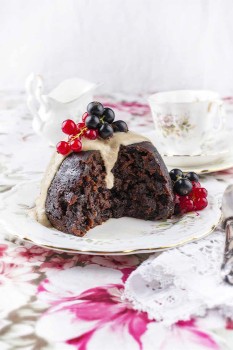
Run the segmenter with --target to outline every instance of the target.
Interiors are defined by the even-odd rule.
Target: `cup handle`
[[[225,114],[224,101],[220,99],[216,100],[210,104],[209,110],[210,116],[213,113],[215,108],[218,108],[218,114],[217,112],[218,117],[217,118],[219,122],[217,127],[213,127],[214,131],[219,131],[223,129],[225,124]]]

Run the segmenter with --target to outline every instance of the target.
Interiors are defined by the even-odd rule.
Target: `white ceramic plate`
[[[96,227],[88,232],[84,237],[78,237],[66,234],[51,228],[46,228],[30,217],[28,214],[29,209],[34,206],[34,201],[38,194],[39,190],[39,181],[32,181],[25,183],[21,183],[5,194],[1,203],[0,212],[0,222],[8,232],[22,239],[30,241],[37,245],[53,249],[76,253],[104,255],[124,255],[136,253],[158,251],[178,246],[201,238],[212,232],[218,223],[221,215],[215,187],[216,182],[211,181],[207,187],[211,194],[209,197],[209,206],[204,210],[197,213],[190,213],[180,217],[164,221],[147,221],[130,218],[112,219],[101,225]]]

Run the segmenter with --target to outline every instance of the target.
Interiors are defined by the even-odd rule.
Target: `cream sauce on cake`
[[[119,133],[114,133],[113,137],[108,140],[99,139],[93,140],[89,140],[85,138],[82,139],[83,151],[96,150],[100,151],[105,166],[106,172],[106,177],[105,179],[107,188],[110,189],[114,186],[114,176],[111,171],[116,163],[118,157],[118,153],[121,145],[126,146],[133,144],[138,143],[145,141],[150,141],[145,137],[141,135],[131,132],[123,133],[125,132],[117,132]],[[51,183],[61,164],[66,157],[62,155],[55,152],[52,157],[50,162],[48,166],[41,184],[41,191],[39,196],[36,201],[36,206],[33,213],[33,217],[44,226],[52,226],[47,218],[45,210],[45,204],[47,196],[47,193]]]

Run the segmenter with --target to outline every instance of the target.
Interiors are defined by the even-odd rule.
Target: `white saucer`
[[[221,171],[228,169],[233,168],[233,150],[228,156],[222,159],[220,159],[214,163],[210,164],[197,165],[181,166],[177,164],[176,166],[167,163],[166,161],[166,157],[163,157],[169,171],[175,167],[181,167],[183,172],[188,172],[192,171],[198,174],[204,174],[216,172]]]
[[[166,164],[170,166],[177,167],[181,166],[184,167],[205,167],[208,165],[215,165],[220,162],[227,158],[226,157],[230,155],[230,151],[229,149],[225,149],[218,153],[203,154],[193,155],[163,155],[163,158]]]
[[[226,131],[219,137],[215,139],[209,141],[203,148],[202,153],[195,155],[170,155],[162,153],[160,144],[156,140],[155,131],[151,131],[144,134],[147,138],[148,137],[160,152],[166,164],[169,169],[181,167],[184,172],[194,171],[200,174],[203,173],[209,173],[213,172],[227,169],[233,167],[233,155],[232,134]]]

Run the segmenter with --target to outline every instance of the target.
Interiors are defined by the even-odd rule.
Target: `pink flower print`
[[[158,120],[160,127],[168,127],[172,125],[172,116],[168,115],[166,115],[158,114],[157,117],[158,115]]]
[[[36,294],[36,287],[33,281],[38,278],[38,274],[34,273],[32,269],[28,266],[24,264],[17,264],[0,261],[0,298],[1,302],[0,313],[0,319],[13,310],[18,308],[26,304],[31,296]]]
[[[105,267],[118,269],[122,271],[124,269],[129,269],[133,270],[140,262],[139,258],[135,255],[127,256],[100,256],[81,254],[72,255],[72,254],[63,253],[63,254],[55,252],[51,251],[53,254],[48,255],[48,259],[41,265],[41,270],[50,269],[61,269],[70,268],[78,264],[86,265],[92,263],[100,265]]]
[[[77,255],[66,257],[64,257],[60,255],[54,255],[47,261],[41,264],[40,268],[43,272],[44,271],[48,269],[54,269],[61,270],[73,267],[74,266],[75,266],[79,258]]]
[[[14,282],[15,283],[23,283],[26,281],[30,281],[36,278],[37,274],[32,272],[31,268],[22,264],[17,264],[4,262],[0,262],[0,285],[3,285]]]
[[[150,114],[150,109],[148,104],[142,103],[135,101],[120,101],[122,102],[115,103],[109,102],[105,102],[104,105],[111,108],[116,109],[122,112],[126,112],[132,115],[144,116],[148,114]]]
[[[224,101],[229,104],[233,104],[233,96],[227,96],[223,98]]]
[[[83,267],[77,266],[71,269],[50,271],[49,277],[41,282],[38,289],[38,300],[48,305],[47,311],[41,316],[36,325],[36,334],[61,349],[69,347],[78,350],[101,349],[103,346],[116,349],[138,350],[147,349],[169,350],[174,349],[185,350],[194,348],[200,350],[219,350],[214,333],[207,324],[200,324],[200,321],[195,320],[179,322],[172,327],[165,327],[160,323],[149,319],[146,313],[134,310],[129,302],[123,299],[122,271],[133,268],[113,269],[96,265],[87,265]]]
[[[27,262],[32,263],[41,262],[45,261],[47,256],[51,254],[51,251],[50,251],[38,246],[22,246],[15,248],[11,253],[10,251],[9,255],[16,258],[17,262],[18,263]]]
[[[220,348],[216,341],[214,339],[212,334],[211,334],[207,331],[200,329],[196,324],[196,320],[192,319],[188,321],[179,321],[174,327],[173,325],[173,330],[179,337],[179,331],[184,336],[182,337],[187,336],[194,343],[200,344],[204,348],[214,350],[220,350]],[[178,330],[180,327],[180,331]]]
[[[226,329],[231,330],[233,330],[233,320],[229,318],[226,320]]]
[[[162,116],[161,119],[163,125],[167,127],[168,127],[172,126],[174,122],[173,117],[172,115],[164,115],[166,116]]]
[[[42,319],[39,329],[42,333],[48,324],[54,324],[53,320],[59,319],[67,320],[70,324],[70,328],[64,343],[75,346],[76,350],[87,350],[89,345],[94,342],[98,343],[104,329],[111,336],[117,335],[118,341],[121,342],[122,338],[126,334],[130,338],[129,342],[134,344],[133,348],[138,349],[142,349],[142,342],[141,338],[147,329],[147,325],[151,322],[146,313],[133,310],[130,304],[126,302],[122,302],[121,297],[124,287],[120,284],[113,284],[89,289],[77,296],[64,298],[54,304],[42,318],[47,319],[45,323]],[[51,331],[55,335],[59,331],[55,329]],[[84,330],[80,333],[79,329]],[[74,336],[69,336],[69,333]],[[96,349],[99,346],[96,344]]]
[[[146,333],[144,334],[142,338],[144,349],[171,350],[175,349],[178,350],[219,350],[223,348],[219,344],[219,339],[214,330],[207,324],[199,324],[199,319],[193,319],[188,321],[180,321],[171,327],[167,327],[163,325],[159,322],[152,322],[148,325]],[[202,319],[201,317],[201,323],[203,323]]]
[[[135,255],[130,255],[126,256],[93,256],[92,258],[92,262],[102,266],[118,269],[129,268],[136,268],[136,266],[140,264],[139,258]]]
[[[0,244],[0,257],[3,257],[4,256],[6,251],[8,247],[6,244]]]

